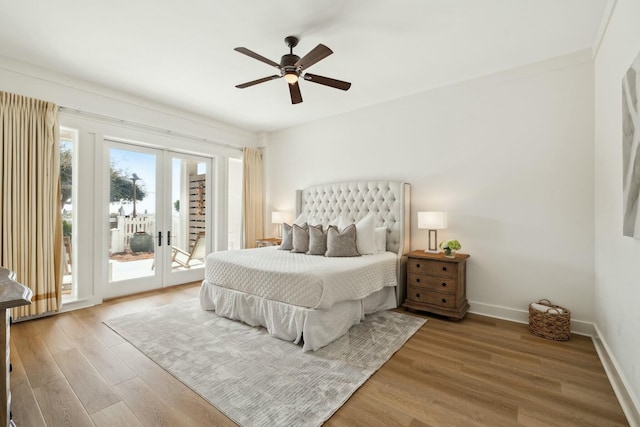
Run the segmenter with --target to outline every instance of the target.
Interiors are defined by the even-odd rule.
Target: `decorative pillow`
[[[375,230],[374,234],[375,239],[376,253],[382,253],[386,252],[386,248],[387,228],[385,227],[376,227]]]
[[[281,244],[279,248],[281,250],[286,250],[291,251],[293,248],[293,236],[292,225],[284,223],[282,225],[282,240]]]
[[[343,215],[342,214],[339,218],[338,216],[337,227],[338,231],[342,231],[347,227],[352,224],[354,224],[354,221]]]
[[[377,252],[375,242],[375,217],[373,214],[369,214],[356,223],[356,243],[358,252],[362,255],[376,254]]]
[[[357,250],[356,243],[356,226],[353,223],[340,232],[334,227],[330,225],[327,235],[327,251],[324,256],[331,257],[345,257],[360,256]]]
[[[362,255],[374,254],[377,253],[375,242],[375,218],[374,214],[370,213],[358,221],[355,225],[357,230],[356,237],[357,251]],[[340,217],[338,228],[338,230],[342,231],[351,223],[349,219],[345,217]]]
[[[309,227],[309,249],[307,252],[308,255],[325,255],[327,248],[327,237],[328,229],[323,232],[322,229],[322,225],[318,226],[313,226]]]
[[[298,226],[303,226],[306,222],[307,224],[307,219],[305,214],[301,213],[294,221],[293,224],[300,225]]]
[[[320,218],[314,217],[309,217],[307,223],[311,226],[321,226],[322,228],[322,222]]]
[[[309,238],[308,225],[305,223],[302,227],[296,224],[292,225],[293,231],[292,246],[291,252],[300,253],[306,253],[309,248]]]

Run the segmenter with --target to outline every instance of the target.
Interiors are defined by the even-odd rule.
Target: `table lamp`
[[[272,224],[278,224],[278,237],[282,237],[282,223],[292,223],[292,214],[289,212],[273,211],[271,215]]]
[[[424,252],[438,253],[437,241],[437,230],[443,229],[447,229],[447,216],[446,212],[436,212],[430,211],[428,212],[418,212],[418,229],[428,229],[428,245]]]

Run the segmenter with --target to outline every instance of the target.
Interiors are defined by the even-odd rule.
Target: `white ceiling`
[[[272,131],[412,94],[436,87],[593,47],[602,20],[607,0],[289,0],[109,0],[0,0],[0,55],[49,69],[256,131]],[[275,74],[276,69],[232,50],[241,45],[276,62],[288,51],[283,38],[288,35],[297,35],[302,39],[294,52],[301,57],[321,42],[335,53],[308,69],[312,73],[352,82],[352,88],[347,92],[304,81],[300,85],[304,103],[292,106],[284,78],[243,89],[234,88],[236,84]]]

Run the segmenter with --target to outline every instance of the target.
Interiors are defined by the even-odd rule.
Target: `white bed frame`
[[[410,183],[396,181],[360,181],[315,185],[296,192],[296,216],[302,213],[309,218],[319,219],[326,228],[330,220],[342,216],[346,217],[356,222],[370,213],[375,214],[376,222],[376,227],[387,226],[387,250],[396,253],[398,258],[397,268],[398,284],[396,291],[396,298],[398,306],[402,304],[406,296],[406,255],[410,250]]]

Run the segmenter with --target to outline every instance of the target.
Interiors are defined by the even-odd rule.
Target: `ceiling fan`
[[[282,56],[279,64],[264,57],[244,47],[237,47],[234,50],[272,66],[280,70],[280,74],[274,75],[237,85],[235,86],[241,89],[283,77],[288,83],[292,104],[297,104],[302,102],[302,98],[298,82],[300,78],[312,82],[346,91],[351,87],[351,83],[309,73],[301,73],[316,63],[325,58],[333,53],[331,49],[322,44],[318,44],[314,49],[301,58],[293,53],[293,48],[298,45],[299,39],[294,36],[285,37],[285,41],[291,52]]]

